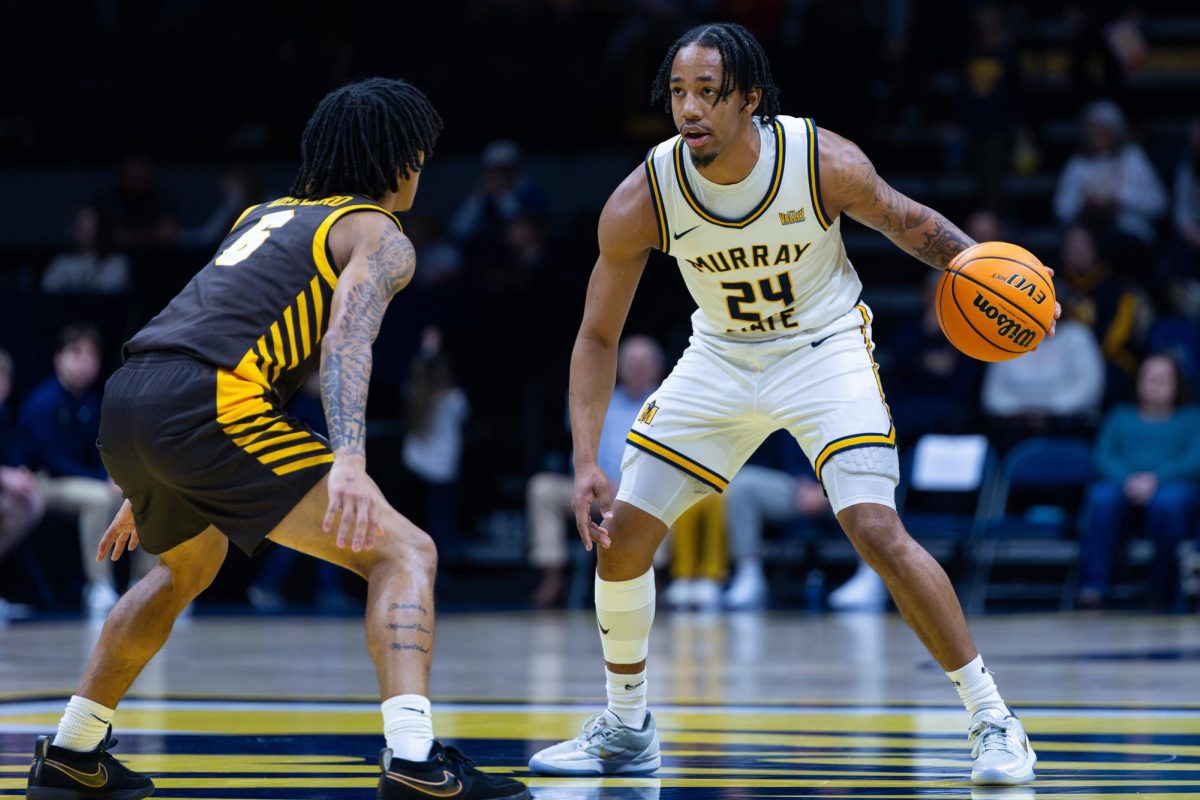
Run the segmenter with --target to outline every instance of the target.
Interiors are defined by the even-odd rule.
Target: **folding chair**
[[[970,549],[972,577],[968,590],[967,610],[974,613],[983,611],[989,598],[1036,599],[1059,599],[1060,608],[1070,608],[1078,578],[1080,546],[1076,533],[1079,514],[1092,473],[1091,444],[1083,439],[1059,437],[1038,437],[1020,443],[1004,458],[986,522],[977,528]],[[1060,582],[1032,582],[1026,578],[1010,584],[993,584],[993,569],[999,565],[1033,568],[1060,566],[1066,569],[1066,579]]]

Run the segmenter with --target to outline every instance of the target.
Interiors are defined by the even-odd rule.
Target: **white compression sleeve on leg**
[[[641,576],[628,581],[605,581],[597,574],[595,582],[595,603],[605,661],[611,664],[635,664],[645,660],[648,650],[648,639],[655,613],[655,591],[654,572],[652,568]]]

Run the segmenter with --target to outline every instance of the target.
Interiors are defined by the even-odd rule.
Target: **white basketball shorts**
[[[693,333],[688,349],[659,389],[648,399],[628,435],[618,499],[652,514],[669,526],[689,506],[711,491],[721,492],[762,441],[776,429],[786,429],[796,438],[825,488],[835,513],[858,502],[876,502],[892,506],[899,473],[894,431],[872,354],[870,308],[861,303],[825,328],[760,342],[735,341]]]

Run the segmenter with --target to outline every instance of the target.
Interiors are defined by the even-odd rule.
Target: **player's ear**
[[[753,115],[761,101],[762,97],[762,89],[759,87],[753,87],[745,93],[745,102],[742,110],[748,116]]]

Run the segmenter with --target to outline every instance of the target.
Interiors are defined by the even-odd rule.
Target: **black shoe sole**
[[[28,787],[25,797],[29,800],[141,800],[153,794],[154,786],[146,788],[104,791],[105,792],[85,791],[63,788],[37,787]]]

